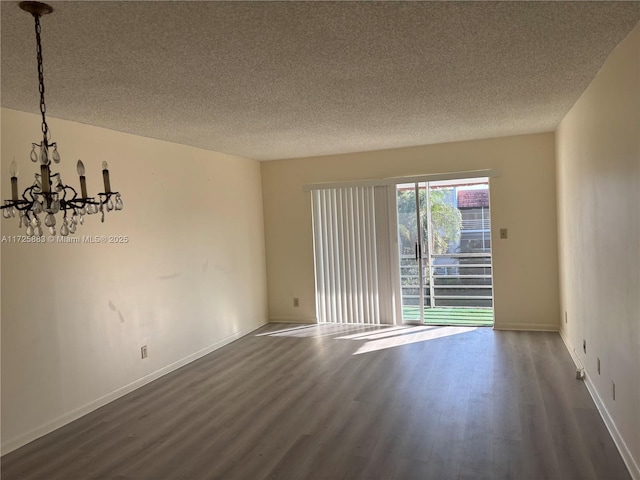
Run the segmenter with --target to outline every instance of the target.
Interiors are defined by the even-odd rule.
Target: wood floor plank
[[[573,411],[577,424],[580,430],[580,436],[585,446],[589,460],[597,478],[625,478],[627,470],[625,465],[597,410],[590,408],[575,408]]]
[[[629,474],[583,383],[575,379],[575,368],[559,336],[553,333],[501,332],[486,328],[440,327],[387,327],[348,325],[286,325],[270,324],[97,410],[1,458],[2,480],[107,480],[408,479],[586,479],[629,480]]]

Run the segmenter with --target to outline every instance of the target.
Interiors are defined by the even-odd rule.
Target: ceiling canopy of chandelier
[[[104,223],[105,211],[122,210],[123,206],[121,194],[111,190],[109,171],[107,161],[102,162],[102,173],[105,192],[98,193],[97,197],[88,197],[84,163],[79,159],[77,165],[80,187],[80,194],[72,187],[63,183],[60,174],[51,172],[51,163],[60,164],[60,158],[56,142],[51,141],[51,135],[46,120],[45,90],[43,72],[40,17],[53,11],[52,7],[43,3],[32,1],[24,1],[19,4],[20,8],[33,15],[35,22],[37,60],[39,84],[42,139],[41,143],[32,143],[30,158],[32,162],[40,164],[40,173],[35,173],[35,180],[32,185],[26,188],[20,197],[18,191],[18,167],[14,158],[10,167],[12,197],[1,206],[4,218],[13,218],[18,214],[20,227],[25,226],[27,236],[43,236],[40,215],[44,215],[44,223],[52,235],[56,235],[56,225],[60,223],[56,216],[63,212],[59,233],[63,236],[75,233],[78,225],[84,223],[84,215],[100,214]]]

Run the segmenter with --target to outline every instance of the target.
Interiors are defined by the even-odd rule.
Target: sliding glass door
[[[422,321],[422,311],[431,305],[428,258],[428,242],[423,241],[428,238],[427,197],[427,183],[412,183],[410,184],[400,184],[396,186],[400,276],[402,311],[402,320],[407,321]]]
[[[401,314],[402,322],[434,324],[462,324],[489,325],[493,323],[492,276],[490,232],[489,188],[488,179],[465,180],[398,184],[396,188]]]

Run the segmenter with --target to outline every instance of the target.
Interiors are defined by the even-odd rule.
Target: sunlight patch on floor
[[[377,331],[384,329],[393,328],[392,326],[357,324],[310,324],[310,325],[292,327],[279,330],[257,334],[254,336],[294,337],[298,338],[319,337],[346,334],[352,332],[360,332],[356,335],[366,334],[372,330]]]
[[[377,329],[373,331],[367,332],[356,333],[354,334],[337,337],[337,339],[346,340],[367,340],[380,338],[384,338],[388,336],[391,336],[404,333],[411,329],[411,327],[401,326],[397,326],[395,327],[392,326],[381,329]]]
[[[290,333],[312,328],[314,328],[318,325],[313,324],[309,324],[311,325],[299,326],[285,329],[272,332],[267,332],[254,335],[257,337],[266,336],[278,336],[278,334],[282,334],[279,336],[286,336]]]
[[[436,339],[470,332],[475,330],[479,327],[447,326],[394,326],[355,324],[321,324],[313,325],[297,326],[274,331],[256,334],[256,337],[266,336],[275,337],[306,338],[313,338],[333,336],[335,340],[352,341],[363,343],[352,355],[357,355]]]
[[[408,327],[412,330],[408,334],[398,335],[368,341],[357,350],[353,355],[357,355],[410,344],[417,343],[469,332],[477,329],[477,327],[440,327],[426,326],[424,327]]]

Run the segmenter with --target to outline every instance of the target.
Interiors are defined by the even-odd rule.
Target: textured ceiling
[[[372,150],[553,130],[594,77],[611,51],[640,20],[640,2],[101,2],[50,2],[56,11],[41,21],[48,112],[51,116],[261,160]],[[1,89],[3,107],[37,113],[38,100],[33,20],[13,2],[1,2]]]

